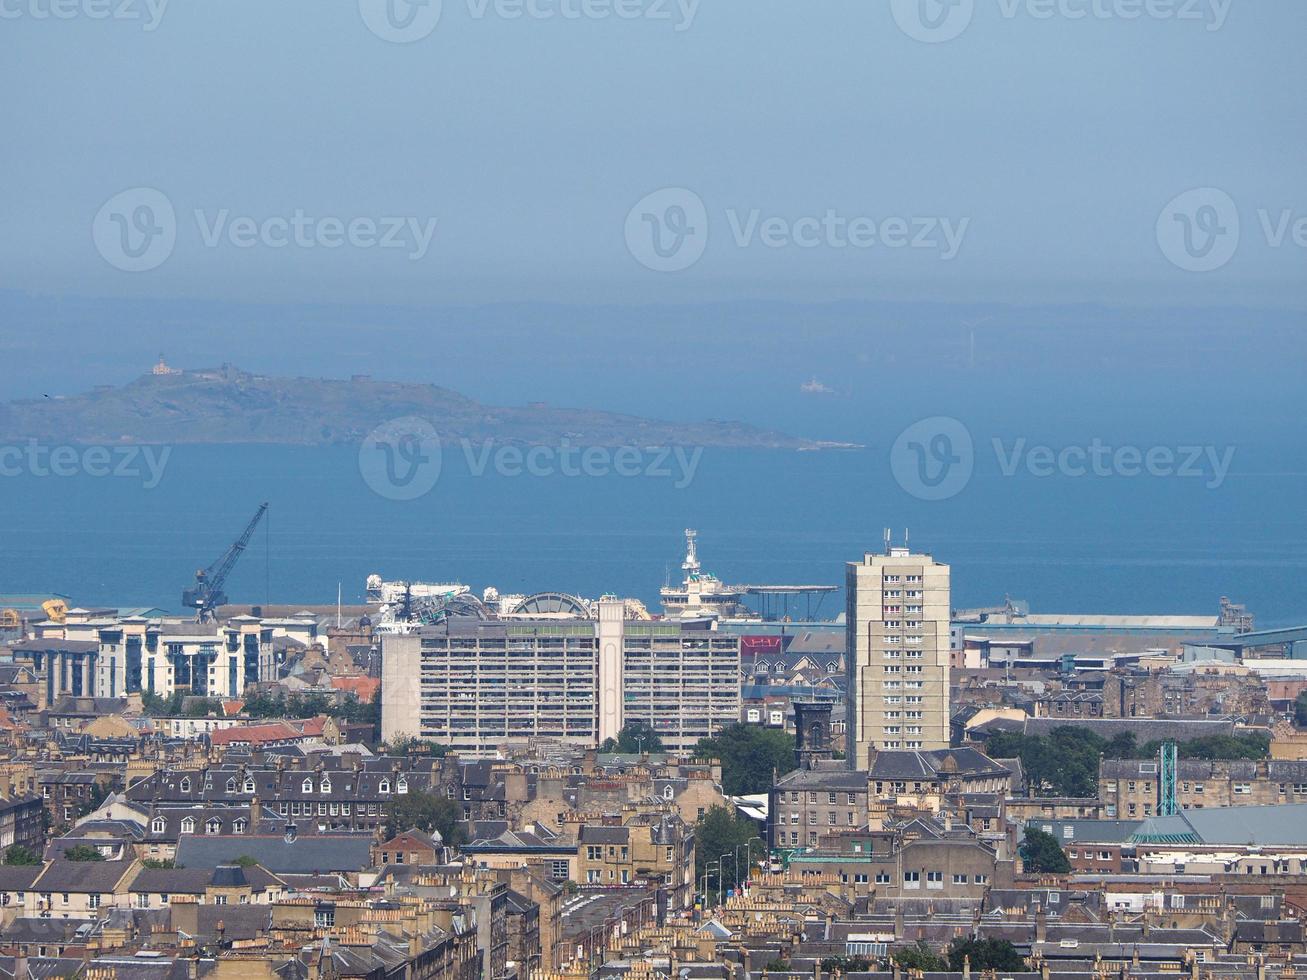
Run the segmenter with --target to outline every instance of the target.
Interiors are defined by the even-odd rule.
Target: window
[[[890,873],[885,871],[878,871],[875,875],[875,882],[878,884],[889,884],[892,880]]]
[[[315,909],[314,916],[314,926],[317,928],[332,928],[335,924],[335,911],[334,906],[323,906]]]
[[[179,788],[180,792],[185,793],[189,793],[191,789],[191,783],[189,777],[185,777],[180,781]]]
[[[987,874],[975,874],[973,880],[975,884],[987,884],[989,879]]]
[[[905,871],[903,878],[903,887],[906,889],[916,889],[920,888],[920,873],[917,871]]]
[[[400,776],[396,784],[396,792],[400,794],[406,794],[408,791],[408,783],[406,777]]]
[[[382,779],[379,784],[378,789],[380,793],[386,794],[390,793],[391,785],[389,779]],[[466,800],[466,793],[464,797]]]
[[[195,830],[195,820],[191,817],[186,817],[181,822],[180,831],[184,834],[192,834]]]
[[[551,876],[556,879],[565,879],[569,877],[569,869],[567,860],[556,860],[551,862]]]
[[[968,878],[967,874],[961,874],[955,873],[952,877],[953,884],[963,885],[967,884]]]
[[[233,833],[242,834],[246,832],[247,822],[245,818],[239,818],[233,822],[232,827]]]
[[[302,792],[307,793],[311,793],[313,790],[313,783],[311,778],[305,778],[302,783]]]
[[[206,820],[205,828],[206,834],[213,835],[218,835],[221,831],[221,822],[217,817]]]
[[[255,784],[252,778],[247,777],[244,782],[243,787],[243,792],[247,793],[251,793],[255,792]]]
[[[156,817],[151,824],[151,831],[155,834],[162,834],[166,832],[167,828],[167,823],[165,818],[161,817]]]

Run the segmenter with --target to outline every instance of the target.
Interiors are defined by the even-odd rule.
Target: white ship
[[[710,572],[703,571],[697,556],[697,530],[686,529],[686,557],[681,566],[685,574],[683,581],[679,587],[667,585],[660,589],[660,597],[665,615],[676,618],[714,617],[724,619],[754,619],[757,615],[743,603],[744,590],[726,585]]]

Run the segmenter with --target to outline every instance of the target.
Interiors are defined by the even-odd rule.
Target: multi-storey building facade
[[[1289,760],[1206,760],[1190,759],[1177,762],[1176,795],[1181,810],[1247,805],[1265,805],[1307,802],[1307,761]],[[1104,760],[1100,761],[1099,794],[1104,814],[1108,818],[1138,819],[1155,815],[1158,811],[1160,773],[1158,760]]]
[[[847,574],[848,759],[851,768],[866,770],[876,750],[936,750],[949,746],[949,683],[950,569],[927,555],[913,554],[905,548],[890,548],[885,555],[866,554],[861,562],[848,563]]]
[[[64,623],[40,624],[37,638],[15,645],[15,656],[31,664],[44,683],[46,703],[52,704],[61,696],[114,698],[143,691],[167,698],[180,689],[195,695],[229,698],[241,697],[247,684],[276,679],[278,638],[306,645],[317,642],[317,622],[310,616],[275,621],[239,615],[221,623],[202,624],[189,621],[139,616],[120,617],[104,611],[70,610]]]
[[[694,624],[625,621],[610,614],[622,604],[600,601],[600,618],[497,621],[456,618],[414,633],[382,637],[382,737],[388,741],[407,736],[438,742],[466,754],[487,755],[508,743],[541,737],[590,748],[631,722],[645,722],[658,732],[667,750],[685,750],[739,717],[739,638]]]

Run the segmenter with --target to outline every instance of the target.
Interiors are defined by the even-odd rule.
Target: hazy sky
[[[1295,0],[836,0],[450,0],[418,7],[386,0],[0,0],[5,149],[0,288],[92,296],[429,305],[539,299],[566,302],[838,297],[1175,304],[1214,302],[1301,309],[1307,268],[1307,152],[1301,73],[1307,6]]]

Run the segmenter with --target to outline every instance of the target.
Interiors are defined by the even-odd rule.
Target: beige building
[[[950,568],[927,555],[913,554],[906,548],[890,547],[885,554],[866,554],[862,560],[847,565],[848,735],[850,768],[868,770],[876,750],[935,750],[949,747],[949,686]]]

